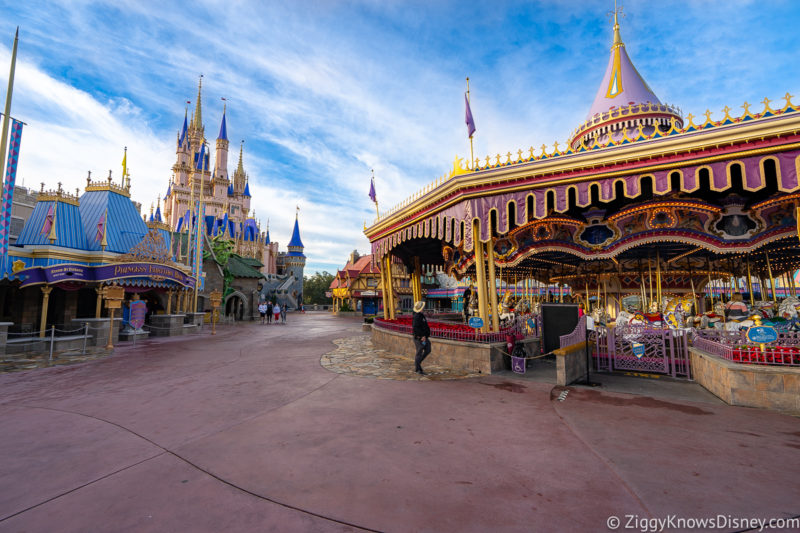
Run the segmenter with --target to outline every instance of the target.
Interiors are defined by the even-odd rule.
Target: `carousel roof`
[[[625,106],[641,104],[661,104],[661,102],[636,69],[629,57],[620,35],[618,20],[615,13],[614,28],[614,39],[606,71],[599,87],[593,103],[587,116],[587,120],[613,109]]]

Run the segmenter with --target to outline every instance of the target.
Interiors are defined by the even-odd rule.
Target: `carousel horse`
[[[620,329],[629,326],[639,326],[647,324],[648,322],[647,318],[642,313],[638,312],[632,313],[622,309],[617,315],[616,320],[616,329]]]
[[[690,296],[674,297],[669,299],[664,307],[664,313],[665,321],[674,329],[678,329],[686,327],[687,319],[691,314],[694,304],[694,299]],[[692,324],[695,322],[693,316],[688,322]]]
[[[754,301],[753,311],[761,314],[763,318],[769,319],[775,317],[774,306],[774,302],[762,300]]]
[[[523,297],[516,303],[516,311],[520,314],[529,314],[531,311],[531,307],[529,301]]]
[[[468,305],[468,313],[469,317],[476,316],[478,315],[478,298],[477,291],[473,290],[471,293],[470,298]]]
[[[605,310],[600,305],[595,305],[592,311],[589,315],[593,320],[596,325],[603,325],[607,324],[609,318]]]
[[[514,304],[514,297],[511,292],[507,290],[504,294],[502,299],[499,305],[501,309],[499,315],[499,319],[501,327],[506,327],[512,324],[515,318],[515,314],[513,306]]]
[[[800,319],[798,316],[798,310],[800,310],[800,299],[793,296],[789,296],[780,303],[778,308],[777,317],[789,322],[789,329],[797,329],[800,324]]]

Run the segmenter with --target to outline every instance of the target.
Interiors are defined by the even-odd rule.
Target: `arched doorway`
[[[225,316],[234,318],[234,320],[239,321],[243,320],[246,315],[246,300],[241,293],[237,291],[228,296],[225,305]]]

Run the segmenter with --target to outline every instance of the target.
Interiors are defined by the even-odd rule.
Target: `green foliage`
[[[220,235],[211,238],[211,247],[218,263],[222,266],[224,283],[223,288],[223,299],[233,292],[232,285],[234,278],[228,268],[229,259],[233,252],[235,244],[232,240]]]
[[[223,267],[227,267],[229,258],[233,251],[235,245],[232,240],[221,236],[216,236],[211,241],[211,247],[218,261]]]
[[[303,300],[304,304],[319,304],[328,305],[332,303],[332,299],[325,296],[326,290],[327,292],[334,278],[333,274],[324,271],[315,273],[313,276],[304,276],[303,291]]]
[[[339,311],[346,312],[351,312],[353,311],[348,300],[344,300],[341,305],[339,309]]]

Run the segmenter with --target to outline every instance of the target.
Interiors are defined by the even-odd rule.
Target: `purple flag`
[[[42,229],[41,228],[40,234],[43,235],[49,233],[52,227],[54,215],[54,204],[49,207]]]
[[[104,213],[97,224],[97,229],[95,239],[99,242],[101,242],[105,231],[106,217],[106,213]]]
[[[465,92],[465,102],[466,106],[465,119],[468,131],[468,137],[472,137],[476,130],[475,125],[470,106],[469,100]]]
[[[374,179],[375,178],[371,179],[371,184],[369,192],[369,198],[375,203],[377,203],[376,194],[374,184]]]

